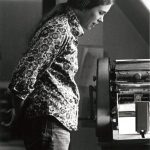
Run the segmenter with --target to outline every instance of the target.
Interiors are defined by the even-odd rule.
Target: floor
[[[23,147],[23,142],[21,141],[15,140],[17,141],[10,141],[4,142],[0,142],[0,150],[25,150],[24,145]]]

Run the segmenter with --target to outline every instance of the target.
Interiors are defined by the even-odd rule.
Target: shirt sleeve
[[[33,37],[29,46],[29,49],[21,59],[13,73],[11,81],[9,85],[9,88],[11,92],[15,93],[15,95],[24,100],[25,100],[30,93],[34,90],[34,86],[38,76],[42,71],[45,65],[49,64],[50,65],[56,57],[61,47],[66,36],[66,25],[62,21],[60,22],[56,20],[52,20],[51,23],[48,22],[39,29],[38,30]]]

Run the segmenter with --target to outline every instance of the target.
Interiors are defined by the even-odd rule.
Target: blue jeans
[[[69,149],[70,139],[70,133],[58,120],[53,117],[48,116],[46,117],[41,117],[33,119],[26,120],[26,121],[23,128],[24,129],[23,136],[25,146],[26,150],[67,150]]]

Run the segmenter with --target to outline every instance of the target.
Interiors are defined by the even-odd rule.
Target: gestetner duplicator
[[[96,93],[96,110],[95,108],[96,124],[97,124],[96,131],[97,136],[100,142],[118,141],[125,140],[148,140],[149,142],[150,137],[150,133],[149,129],[150,125],[150,112],[149,108],[150,98],[150,59],[136,59],[116,60],[111,62],[109,58],[105,58],[101,59],[98,59],[97,64],[97,71],[95,80],[97,85],[93,88]]]

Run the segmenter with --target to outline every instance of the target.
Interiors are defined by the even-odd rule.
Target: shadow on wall
[[[0,67],[0,80],[2,81],[6,81],[10,80],[11,74],[19,59],[22,55],[22,53],[26,50],[27,46],[28,40],[36,25],[38,23],[42,16],[42,0],[14,0],[0,0],[0,34],[0,50],[1,54]]]
[[[104,41],[104,49],[106,53],[107,51],[108,56],[112,59],[146,59],[150,58],[149,51],[149,44],[145,41],[141,35],[137,30],[129,19],[124,13],[118,6],[119,5],[114,5],[112,9],[111,8],[111,13],[109,13],[105,16],[104,27],[104,37],[103,35]],[[121,1],[123,0],[119,0]]]
[[[117,0],[116,2],[120,8],[124,13],[127,17],[132,23],[136,29],[141,35],[146,42],[149,43],[149,17],[150,13],[148,9],[147,9],[142,1],[143,0],[132,1],[134,0],[125,0],[127,1],[121,0]]]

